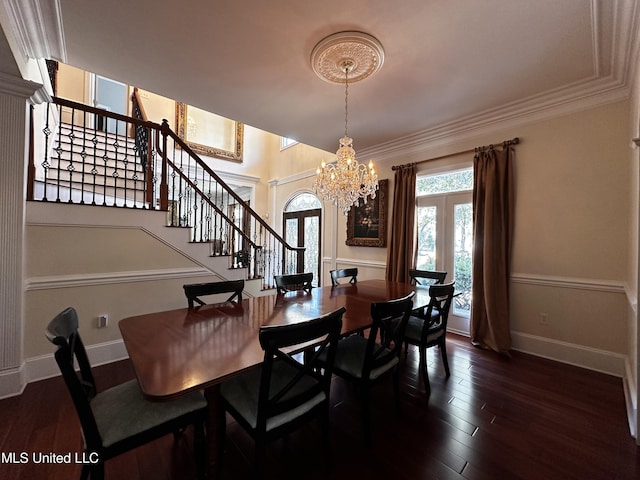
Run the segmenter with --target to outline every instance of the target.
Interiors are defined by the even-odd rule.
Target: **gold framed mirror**
[[[177,134],[195,153],[241,163],[243,158],[243,144],[244,124],[223,117],[180,102],[176,102],[176,116]]]

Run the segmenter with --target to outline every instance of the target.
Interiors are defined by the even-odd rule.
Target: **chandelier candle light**
[[[329,82],[345,84],[345,134],[339,141],[340,146],[336,153],[337,162],[328,164],[324,160],[316,172],[315,191],[321,197],[334,203],[346,216],[352,206],[358,204],[360,197],[366,202],[368,197],[375,198],[378,187],[378,178],[371,160],[367,166],[357,162],[352,138],[348,137],[348,98],[349,76],[353,82],[367,78],[379,69],[384,59],[384,53],[381,45],[375,38],[360,32],[341,32],[325,38],[314,48],[311,56],[313,69],[320,78]]]

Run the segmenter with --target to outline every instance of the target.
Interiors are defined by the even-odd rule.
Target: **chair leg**
[[[81,473],[80,480],[86,480],[89,478],[90,470],[89,466],[85,464],[86,465],[83,465]]]
[[[400,397],[400,392],[399,383],[400,385],[399,376],[400,378],[399,370],[397,367],[395,371],[393,374],[393,383],[395,402],[396,409],[396,413],[399,415],[401,414]]]
[[[204,423],[196,422],[194,425],[194,435],[195,451],[197,472],[200,479],[205,479],[207,475],[207,461],[206,444]],[[221,461],[224,455],[219,455],[219,460]]]
[[[363,385],[360,389],[361,402],[362,412],[361,411],[362,418],[365,446],[370,449],[372,445],[371,430],[369,410],[369,392],[367,387]]]
[[[443,335],[443,338],[439,344],[439,347],[444,367],[447,379],[450,375],[450,372],[447,355],[446,350],[446,340]]]
[[[265,442],[262,440],[256,440],[255,445],[254,478],[257,479],[262,479],[264,476],[265,463],[266,451]]]
[[[420,353],[419,368],[422,374],[426,392],[429,393],[430,391],[430,384],[428,374],[427,364],[426,351],[426,347],[420,346],[419,349]]]
[[[216,467],[219,471],[221,469],[224,458],[226,435],[226,410],[223,408],[221,408],[221,412],[217,412],[217,419],[216,423],[217,431],[215,432],[206,432],[207,435],[217,435],[217,458]],[[205,442],[205,451],[206,449],[206,440]]]
[[[329,429],[330,423],[329,406],[327,405],[325,412],[322,416],[321,421],[321,427],[323,444],[325,455],[325,468],[327,472],[331,471],[332,467],[331,442],[330,443]]]
[[[91,466],[91,468],[86,471],[90,474],[89,475],[90,480],[104,480],[104,463],[100,462],[95,465]],[[82,474],[84,475],[84,468]]]

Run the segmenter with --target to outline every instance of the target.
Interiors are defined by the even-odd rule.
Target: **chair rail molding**
[[[588,290],[626,294],[626,282],[617,280],[595,279],[544,275],[520,273],[512,273],[510,278],[513,283],[517,283],[542,286]]]
[[[177,268],[139,271],[110,272],[95,274],[85,274],[52,276],[32,277],[25,282],[25,291],[44,290],[51,289],[126,283],[137,282],[158,281],[163,280],[198,277],[210,277],[216,275],[206,268],[196,267],[190,268]]]

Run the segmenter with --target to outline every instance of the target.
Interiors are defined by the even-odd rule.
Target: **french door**
[[[446,282],[455,280],[456,294],[449,317],[449,328],[468,333],[471,303],[473,223],[472,208],[472,191],[422,196],[417,198],[416,214],[417,218],[417,238],[416,269],[448,271]]]
[[[312,285],[316,287],[320,285],[320,254],[321,250],[320,241],[320,221],[321,209],[313,209],[309,210],[283,212],[284,230],[284,238],[287,243],[292,246],[296,246],[305,247],[304,253],[299,251],[297,261],[297,272],[313,272],[314,274]]]

